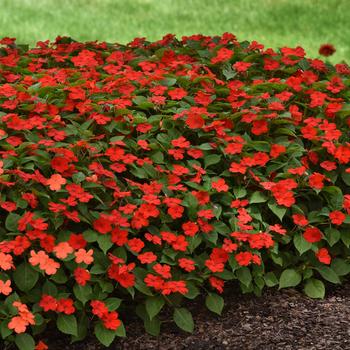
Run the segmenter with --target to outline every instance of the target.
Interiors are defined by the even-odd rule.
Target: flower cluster
[[[282,288],[302,285],[308,297],[323,298],[325,290],[324,281],[339,283],[350,271],[350,68],[345,64],[332,65],[319,59],[307,58],[302,47],[273,50],[255,42],[239,42],[233,34],[225,33],[221,36],[192,35],[178,39],[169,34],[154,43],[140,37],[125,45],[96,42],[80,43],[66,37],[57,37],[54,42],[38,42],[35,48],[29,49],[9,38],[0,39],[0,302],[0,335],[5,341],[26,344],[26,349],[35,349],[35,339],[50,323],[77,341],[82,340],[92,327],[99,341],[108,347],[116,336],[124,336],[123,314],[136,311],[150,334],[158,335],[164,315],[162,309],[174,307],[174,320],[180,328],[190,332],[194,324],[190,312],[180,304],[185,299],[191,300],[206,290],[206,304],[211,311],[221,313],[223,304],[222,293],[227,282],[239,283],[242,291],[259,295],[265,286]],[[323,47],[321,54],[330,54],[331,48]],[[36,349],[47,349],[41,340]]]

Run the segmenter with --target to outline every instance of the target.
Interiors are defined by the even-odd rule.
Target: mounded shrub
[[[222,292],[226,281],[236,280],[244,293],[251,292],[260,295],[265,286],[283,288],[300,286],[309,297],[322,298],[325,293],[324,280],[338,285],[350,271],[350,137],[350,68],[344,64],[331,65],[320,60],[306,58],[303,48],[266,49],[257,42],[238,42],[233,34],[226,33],[219,37],[196,35],[178,40],[171,34],[154,43],[139,37],[127,45],[94,42],[80,43],[65,37],[58,37],[55,42],[39,42],[33,50],[16,44],[14,39],[5,38],[0,41],[0,240],[0,334],[5,341],[14,341],[20,350],[33,350],[38,335],[50,325],[80,341],[91,331],[106,346],[117,336],[124,336],[123,315],[133,311],[143,319],[146,330],[155,335],[160,332],[163,310],[172,308],[174,322],[185,331],[193,331],[192,315],[181,302],[205,294],[207,309],[220,314],[223,307]],[[39,342],[37,349],[46,349],[45,343]]]

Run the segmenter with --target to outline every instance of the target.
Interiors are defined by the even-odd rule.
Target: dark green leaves
[[[273,213],[278,217],[281,222],[287,210],[287,208],[280,206],[272,202],[270,202],[269,201],[268,206]]]
[[[343,194],[340,188],[336,186],[328,186],[323,188],[321,193],[325,196],[326,199],[331,210],[341,210],[343,206]]]
[[[304,289],[305,293],[305,294],[312,298],[324,298],[325,294],[325,287],[322,281],[312,278],[306,281]]]
[[[333,269],[327,266],[323,266],[316,268],[316,269],[324,279],[332,283],[336,284],[340,283],[339,277],[338,276],[334,271]]]
[[[177,326],[183,330],[192,333],[194,329],[194,324],[193,320],[192,315],[188,309],[184,308],[176,308],[174,311],[173,318]]]
[[[13,278],[17,286],[21,291],[26,292],[30,291],[35,285],[38,280],[39,276],[39,273],[31,267],[31,265],[27,263],[23,263],[16,267],[16,269],[13,274]]]
[[[165,303],[164,299],[160,296],[157,296],[153,297],[148,297],[145,304],[146,310],[151,321],[153,318],[153,317],[157,315],[160,311],[164,305]]]
[[[34,340],[32,336],[26,333],[19,333],[21,334],[16,334],[15,339],[15,343],[17,346],[19,350],[34,350],[35,346],[35,344]]]
[[[97,322],[94,328],[94,332],[96,337],[100,342],[102,344],[107,347],[111,345],[116,336],[116,331],[110,330],[105,328],[101,322]]]
[[[301,281],[301,274],[294,269],[287,269],[283,271],[280,277],[279,284],[279,286],[280,290],[282,288],[294,287],[298,285]]]
[[[210,154],[212,155],[207,155],[204,159],[205,168],[210,167],[208,166],[214,165],[220,162],[221,160],[221,156],[216,154]]]
[[[20,220],[20,215],[13,213],[9,213],[7,216],[5,223],[5,226],[8,231],[15,232],[17,231],[17,226],[19,218]]]
[[[220,296],[219,295],[214,293],[211,293],[207,295],[205,302],[206,305],[209,310],[219,315],[221,315],[223,307],[224,307],[224,299]]]
[[[76,336],[78,331],[77,328],[77,321],[75,316],[73,315],[67,315],[62,313],[58,315],[56,323],[57,324],[57,328],[62,332],[66,334],[74,335]]]

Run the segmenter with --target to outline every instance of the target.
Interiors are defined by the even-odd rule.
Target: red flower
[[[191,129],[198,129],[203,127],[205,123],[204,119],[198,114],[194,113],[190,113],[187,118],[186,121],[186,125]]]
[[[212,287],[216,289],[219,293],[223,293],[224,281],[216,277],[212,277],[214,276],[210,277],[209,276],[209,281]]]
[[[276,158],[281,154],[285,152],[286,152],[286,147],[282,145],[276,144],[274,144],[271,146],[270,155],[272,158]]]
[[[99,219],[95,220],[93,223],[93,229],[102,234],[106,234],[111,231],[112,231],[112,225],[110,219],[107,215],[101,214]]]
[[[73,304],[73,300],[69,298],[62,298],[58,300],[57,301],[57,312],[61,312],[66,314],[69,315],[74,313],[75,312],[75,308]]]
[[[52,191],[56,191],[61,189],[62,185],[66,184],[66,179],[64,178],[59,174],[54,174],[47,180],[46,184],[49,185],[49,186]]]
[[[169,208],[167,212],[173,219],[181,218],[183,214],[184,210],[185,209],[181,206],[176,205]]]
[[[233,68],[238,72],[244,72],[248,70],[248,69],[252,64],[253,63],[245,62],[237,62],[233,64]]]
[[[144,252],[146,253],[139,254],[137,258],[139,259],[142,264],[149,264],[157,260],[157,256],[154,253],[150,252]]]
[[[194,99],[195,103],[200,105],[207,106],[212,102],[210,94],[207,94],[201,91],[198,91],[194,97]]]
[[[183,269],[188,272],[194,271],[195,269],[195,262],[193,260],[185,258],[181,258],[177,261],[179,262],[179,266]]]
[[[326,248],[322,248],[318,250],[315,255],[316,255],[317,259],[321,262],[328,265],[331,263],[331,255],[330,257],[328,250]]]
[[[341,225],[345,220],[346,219],[346,215],[340,211],[334,211],[329,214],[329,218],[331,219],[332,224],[339,225]]]
[[[104,302],[99,300],[92,300],[91,299],[90,304],[92,308],[92,313],[100,318],[101,318],[106,314],[107,314],[109,310],[108,309]]]
[[[319,173],[315,173],[311,175],[310,175],[309,179],[309,183],[310,187],[317,189],[321,189],[324,187],[324,183],[323,183],[326,178],[325,175]]]
[[[300,214],[293,214],[292,216],[293,222],[297,225],[301,226],[305,226],[309,223],[307,219],[304,215]]]
[[[85,286],[87,282],[88,281],[89,281],[91,277],[89,271],[85,269],[78,267],[74,270],[74,275],[76,282],[80,285]]]
[[[196,223],[189,221],[187,222],[182,224],[182,228],[183,230],[185,235],[193,237],[199,230],[198,225]]]
[[[322,238],[322,233],[318,228],[314,227],[309,227],[304,231],[303,236],[305,240],[311,243],[315,243],[320,241]]]
[[[157,264],[153,266],[153,270],[163,277],[163,278],[168,279],[172,277],[171,272],[171,268],[170,266],[165,264],[163,265],[162,265],[158,263],[159,264]]]
[[[223,272],[225,264],[224,263],[220,261],[216,261],[212,259],[209,259],[205,261],[205,265],[210,271],[214,273],[219,272]]]
[[[85,248],[87,244],[87,241],[84,239],[83,234],[76,234],[72,233],[68,241],[69,245],[76,250],[83,248]]]
[[[326,57],[333,55],[336,51],[336,50],[332,44],[324,44],[320,46],[319,50],[319,54]]]
[[[216,190],[218,192],[227,192],[229,188],[230,187],[226,184],[225,180],[220,178],[221,179],[215,180],[217,181],[212,181],[212,188]]]
[[[156,289],[156,290],[160,290],[162,289],[164,285],[164,281],[162,277],[153,275],[148,273],[144,279],[145,284],[149,287],[152,287]]]
[[[260,120],[254,120],[252,123],[253,126],[252,127],[251,131],[253,134],[258,136],[259,135],[267,133],[269,129],[268,128],[268,123],[266,120],[262,119]]]
[[[247,266],[251,263],[253,255],[251,252],[240,252],[235,255],[235,258],[239,265],[242,266]]]
[[[177,147],[187,149],[190,147],[190,143],[185,137],[181,136],[179,138],[175,139],[172,140],[171,143],[174,147]]]
[[[127,265],[120,266],[113,264],[107,269],[108,277],[117,281],[124,288],[126,288],[133,287],[135,283],[135,277],[132,273],[128,272],[133,269],[134,265],[131,264]]]
[[[168,91],[168,94],[172,100],[180,100],[184,97],[187,96],[187,91],[182,88],[175,88],[175,89]]]
[[[133,238],[129,240],[128,239],[128,244],[131,250],[137,253],[138,253],[142,250],[145,245],[143,241],[141,239],[137,238]]]
[[[85,66],[90,67],[94,67],[98,65],[98,63],[96,59],[95,60],[96,54],[96,53],[92,51],[87,50],[83,50],[76,56],[71,58],[71,60],[77,68],[78,67]]]
[[[58,304],[56,299],[50,295],[43,294],[39,303],[39,306],[45,310],[43,311],[56,311]]]
[[[188,293],[188,289],[185,281],[166,281],[163,286],[162,289],[162,294],[164,295],[168,295],[172,293],[176,293],[177,292],[182,294],[186,294]]]
[[[226,48],[220,48],[217,52],[215,58],[214,56],[211,60],[211,63],[215,64],[221,62],[227,61],[228,60],[232,57],[234,53],[233,51]]]
[[[39,341],[35,347],[35,349],[33,350],[47,350],[49,349],[47,345],[42,341]]]
[[[116,311],[112,311],[103,315],[102,319],[104,327],[107,329],[114,330],[118,329],[119,326],[120,328],[121,322],[118,318],[118,314]]]

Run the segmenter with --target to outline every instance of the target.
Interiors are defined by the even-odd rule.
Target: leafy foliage
[[[258,42],[238,42],[233,34],[226,33],[219,37],[196,35],[179,40],[170,34],[155,43],[138,38],[127,45],[92,42],[80,43],[66,37],[58,37],[55,42],[40,42],[30,51],[9,38],[0,40],[0,313],[0,335],[7,342],[13,342],[22,350],[45,349],[45,343],[34,341],[50,322],[74,341],[82,340],[91,329],[101,343],[108,347],[115,338],[125,336],[123,314],[134,311],[143,321],[148,333],[158,335],[167,310],[172,309],[174,322],[183,330],[190,332],[194,329],[192,314],[183,305],[183,299],[193,300],[205,289],[205,303],[210,311],[221,315],[224,305],[222,296],[225,281],[237,281],[244,293],[253,292],[259,296],[265,286],[283,288],[300,286],[312,299],[325,296],[324,280],[338,285],[350,272],[350,199],[349,180],[350,70],[345,64],[331,65],[317,59],[306,58],[303,48],[264,49]]]

